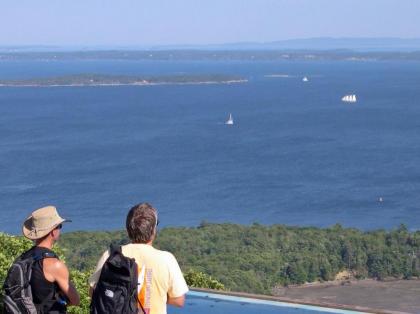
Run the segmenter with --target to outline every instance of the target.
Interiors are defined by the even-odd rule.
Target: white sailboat
[[[341,100],[344,102],[352,103],[356,103],[357,102],[357,98],[355,94],[350,94],[352,95],[347,95],[343,96]]]
[[[302,80],[304,82],[308,82],[309,80],[305,75]]]
[[[233,125],[234,123],[232,116],[232,115],[230,112],[228,120],[224,123],[227,125]]]

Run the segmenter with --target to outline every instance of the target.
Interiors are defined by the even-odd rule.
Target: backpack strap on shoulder
[[[116,253],[122,253],[122,250],[120,245],[115,244],[111,244],[110,247],[110,256],[111,256]]]
[[[42,254],[43,258],[57,258],[58,260],[58,256],[53,252],[45,252]]]
[[[53,252],[43,252],[41,253],[35,253],[33,256],[33,260],[36,261],[34,262],[39,261],[45,258],[58,258],[58,256]]]

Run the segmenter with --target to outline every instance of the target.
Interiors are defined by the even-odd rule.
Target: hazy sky
[[[420,0],[114,0],[0,0],[0,45],[42,44],[47,45],[124,45],[139,46],[177,44],[198,44],[255,41],[261,42],[297,38],[320,37],[420,37]]]

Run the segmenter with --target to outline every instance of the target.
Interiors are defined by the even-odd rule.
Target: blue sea
[[[239,313],[248,314],[325,314],[331,313],[344,314],[362,314],[362,312],[318,307],[298,304],[284,303],[280,302],[254,299],[240,297],[219,295],[213,294],[209,296],[204,293],[190,291],[187,295],[185,306],[182,308],[168,307],[169,313],[180,314],[194,314],[198,313],[205,314],[235,314]]]
[[[412,231],[420,228],[420,62],[387,62],[315,61],[238,62],[138,61],[0,61],[0,79],[17,79],[85,73],[136,75],[217,74],[240,75],[250,81],[240,84],[82,87],[0,87],[0,231],[19,234],[22,221],[36,208],[49,204],[56,205],[62,215],[73,220],[64,230],[110,230],[123,228],[127,211],[134,204],[146,201],[158,208],[162,226],[197,226],[201,221],[214,222],[277,224],[326,227],[337,223],[366,230],[381,228],[392,229],[404,222]],[[359,97],[356,104],[341,103],[341,96],[354,93]],[[232,127],[224,124],[230,112],[236,123]],[[309,82],[302,82],[302,76],[308,76]]]
[[[283,307],[277,307],[260,304],[248,304],[243,302],[241,303],[223,301],[204,298],[187,297],[186,307],[180,308],[169,307],[168,313],[179,314],[194,314],[198,313],[205,314],[235,314],[239,313],[248,314],[327,314],[328,312],[305,310]]]

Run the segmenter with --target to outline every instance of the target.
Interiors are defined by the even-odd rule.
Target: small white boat
[[[225,123],[227,125],[233,125],[234,123],[232,116],[232,114],[229,114],[229,118],[228,119]]]
[[[304,82],[308,82],[310,80],[306,77],[307,76],[303,77],[302,81]]]
[[[354,94],[350,94],[352,95],[347,95],[343,96],[341,100],[344,102],[352,103],[356,103],[357,101],[356,95]]]

